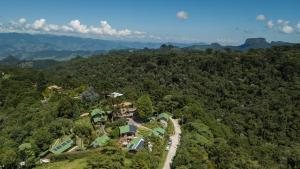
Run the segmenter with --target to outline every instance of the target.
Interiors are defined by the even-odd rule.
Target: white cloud
[[[147,33],[139,31],[134,31],[134,34],[140,35],[145,34]]]
[[[272,29],[274,25],[273,21],[271,20],[270,19],[267,23],[268,28]]]
[[[188,13],[184,11],[181,11],[177,12],[176,16],[178,19],[185,20],[189,18]]]
[[[50,30],[57,31],[61,28],[57,25],[55,24],[54,24],[50,24],[46,27]]]
[[[34,25],[32,25],[34,29],[42,29],[45,25],[46,24],[46,20],[44,19],[38,19],[40,20],[36,20],[33,24]]]
[[[61,30],[64,32],[73,32],[74,31],[73,28],[69,27],[70,26],[63,25],[62,27],[61,25]]]
[[[257,15],[256,20],[261,21],[267,20],[266,19],[265,15],[261,14],[259,15]]]
[[[282,24],[284,21],[282,19],[278,19],[277,22],[278,24]]]
[[[19,21],[20,24],[25,24],[27,20],[24,18],[20,18]]]
[[[94,37],[96,36],[103,37],[124,38],[122,37],[135,38],[144,38],[153,39],[153,37],[144,32],[135,30],[123,29],[117,30],[119,29],[114,28],[106,21],[100,21],[99,26],[87,25],[83,24],[78,20],[72,20],[67,24],[58,25],[58,24],[47,23],[46,19],[38,19],[29,24],[25,18],[21,18],[17,21],[11,21],[8,23],[0,25],[0,32],[18,32],[37,33],[41,33],[46,32],[44,33],[65,34],[73,34],[71,35],[79,34],[77,35],[83,34],[86,36]]]
[[[281,29],[282,32],[288,34],[293,33],[294,29],[294,28],[288,25],[284,25]]]
[[[132,32],[130,30],[127,29],[119,31],[119,35],[122,36],[126,36],[131,35]]]
[[[110,24],[109,25],[107,21],[101,21],[100,24],[100,30],[101,30],[103,34],[114,35],[118,34],[118,32],[114,29],[112,28]]]
[[[89,31],[86,25],[82,25],[79,20],[72,20],[72,22],[71,20],[69,24],[76,32],[85,34],[86,33],[90,32]]]
[[[274,22],[271,20],[265,21],[267,17],[263,15],[259,15],[255,18],[260,21],[264,21],[269,29],[273,29],[277,31],[282,33],[289,34],[296,32],[300,32],[300,22],[296,25],[294,26],[293,24],[291,27],[290,21],[281,19],[274,20],[276,21]]]
[[[107,21],[101,21],[99,27],[90,26],[88,29],[88,32],[94,34],[104,35],[117,36],[125,36],[136,35],[140,35],[143,33],[139,31],[132,31],[128,29],[118,30],[114,29]]]

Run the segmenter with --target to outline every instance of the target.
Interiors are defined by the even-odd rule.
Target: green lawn
[[[167,133],[169,136],[173,135],[175,128],[174,130],[174,126],[171,120],[168,121]]]
[[[36,167],[35,169],[84,169],[86,166],[86,162],[87,158],[82,158],[80,159],[71,160],[67,160],[51,163],[47,164]]]
[[[90,120],[90,116],[88,116],[80,118],[74,122],[77,124],[86,124],[91,128],[93,129],[93,125],[92,125]]]
[[[161,123],[157,121],[152,121],[145,123],[142,125],[148,128],[153,129],[159,127],[163,127]]]
[[[165,160],[167,156],[168,151],[164,151],[162,154],[161,160],[162,159],[159,164],[158,169],[163,169]]]
[[[148,136],[152,134],[152,131],[151,130],[147,130],[142,128],[139,128],[138,127],[137,132],[139,136],[144,136],[144,137]]]
[[[93,149],[93,150],[77,152],[75,152],[64,154],[59,155],[56,157],[56,161],[52,161],[52,162],[48,164],[44,164],[36,167],[35,169],[83,169],[87,165],[87,161],[90,157],[94,156],[99,153],[99,149]],[[58,160],[62,158],[62,156],[64,160]]]

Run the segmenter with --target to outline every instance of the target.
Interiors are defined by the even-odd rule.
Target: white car
[[[166,150],[167,151],[169,151],[170,147],[171,146],[167,145]]]

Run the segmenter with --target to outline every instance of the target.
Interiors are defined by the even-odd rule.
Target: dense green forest
[[[95,56],[88,58],[76,58],[43,70],[26,69],[1,66],[0,71],[1,75],[0,92],[0,164],[13,168],[21,161],[26,160],[34,166],[34,160],[55,139],[74,128],[72,120],[78,118],[79,112],[89,108],[94,101],[100,102],[104,100],[109,92],[118,91],[125,94],[126,99],[135,100],[145,94],[150,95],[154,108],[154,112],[169,112],[181,120],[183,132],[180,146],[175,157],[172,167],[178,169],[190,168],[195,169],[262,169],[266,168],[283,169],[300,169],[300,46],[281,46],[264,49],[249,50],[248,52],[235,52],[228,49],[223,52],[211,50],[201,51],[175,48],[164,44],[159,50],[145,49],[133,52],[127,51],[115,51],[107,54],[103,57]],[[55,84],[69,91],[80,94],[82,86],[89,86],[100,96],[92,99],[74,100],[71,93],[67,95],[59,94],[52,96],[47,104],[42,103],[46,86]],[[122,168],[124,154],[118,150],[112,148],[105,151],[104,155],[90,159],[90,168],[101,168],[101,163],[105,162],[108,168]],[[146,152],[140,152],[133,156],[136,162],[132,168],[153,168],[157,167]],[[24,148],[24,143],[30,143],[30,148]]]

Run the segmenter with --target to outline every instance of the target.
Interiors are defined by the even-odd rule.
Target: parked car
[[[171,138],[170,140],[169,138],[168,145],[171,146],[172,142]]]
[[[169,151],[170,147],[168,144],[165,150],[168,151]]]

